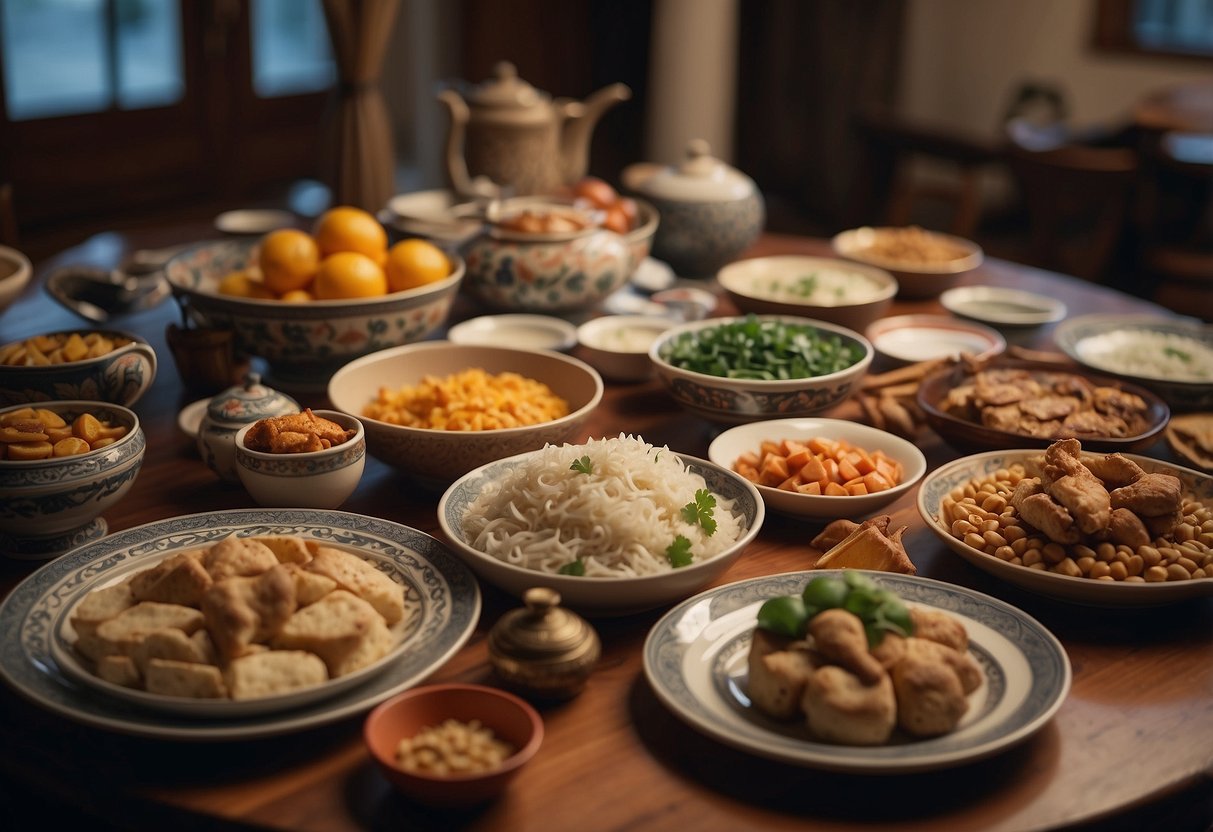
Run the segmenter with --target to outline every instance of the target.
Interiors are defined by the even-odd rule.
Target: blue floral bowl
[[[79,400],[115,403],[124,406],[132,406],[153,383],[157,369],[157,358],[154,350],[146,340],[134,334],[116,331],[88,330],[65,330],[44,334],[50,337],[79,333],[84,336],[96,333],[122,345],[103,355],[70,362],[29,366],[0,365],[0,405],[37,404],[53,401]]]
[[[872,362],[874,352],[871,344],[861,335],[843,327],[817,320],[790,316],[747,316],[730,318],[711,318],[679,325],[663,332],[652,345],[649,352],[656,374],[676,401],[687,410],[711,421],[734,424],[770,419],[812,416],[821,413],[842,402],[855,390]],[[671,353],[675,344],[689,339],[693,341],[708,329],[738,324],[752,319],[760,323],[779,322],[813,328],[824,338],[837,341],[853,350],[859,357],[846,368],[820,375],[776,380],[721,377],[684,368],[671,362]]]
[[[119,501],[131,488],[143,462],[146,440],[138,418],[133,411],[116,404],[75,400],[38,403],[37,407],[53,411],[70,423],[82,414],[89,413],[110,426],[127,428],[125,435],[107,446],[79,455],[30,461],[0,460],[0,552],[7,556],[26,560],[51,558],[106,534],[108,526],[100,515]],[[0,415],[19,407],[0,409]]]
[[[233,330],[239,351],[266,359],[276,386],[321,389],[331,374],[350,360],[381,349],[419,341],[444,324],[465,273],[462,259],[453,256],[451,274],[445,279],[429,285],[368,299],[315,300],[304,304],[219,295],[218,282],[230,272],[246,267],[252,259],[257,241],[235,239],[201,243],[175,256],[166,266],[166,277],[177,300],[197,325]]]
[[[250,423],[239,430],[235,438],[235,454],[236,470],[242,484],[257,503],[265,507],[332,509],[339,507],[357,488],[365,466],[366,450],[365,432],[362,423],[356,418],[347,414],[328,410],[315,410],[315,414],[338,424],[346,430],[355,429],[355,434],[345,442],[320,451],[288,454],[277,454],[252,450],[245,446],[245,436],[256,423]]]

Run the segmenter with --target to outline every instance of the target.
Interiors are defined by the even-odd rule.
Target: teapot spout
[[[560,111],[565,119],[561,129],[561,160],[562,182],[572,185],[584,177],[588,168],[589,148],[592,132],[599,118],[611,107],[630,98],[631,90],[623,83],[615,83],[595,92],[583,101],[562,101]]]

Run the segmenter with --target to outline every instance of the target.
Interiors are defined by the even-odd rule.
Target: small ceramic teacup
[[[274,453],[252,450],[246,446],[245,437],[256,422],[243,426],[235,435],[235,455],[237,475],[250,495],[260,506],[329,509],[338,508],[357,489],[365,464],[366,451],[365,434],[361,421],[350,415],[334,411],[316,409],[315,415],[336,423],[345,429],[356,431],[350,439],[324,450],[299,453]]]

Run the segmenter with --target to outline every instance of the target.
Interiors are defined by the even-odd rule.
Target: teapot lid
[[[637,183],[637,189],[652,197],[683,202],[721,202],[743,199],[753,194],[757,189],[752,179],[719,159],[712,156],[709,143],[701,138],[688,142],[685,159],[680,165],[659,169],[645,181]]]
[[[269,417],[300,411],[300,406],[294,399],[261,384],[259,373],[251,372],[245,375],[242,384],[234,386],[213,397],[208,403],[206,416],[213,422],[224,423],[246,423]]]
[[[534,110],[537,116],[546,119],[551,118],[546,106],[550,102],[550,97],[519,77],[515,65],[507,60],[495,64],[493,77],[481,84],[468,95],[468,100],[471,105],[502,110],[514,110],[513,116],[518,117],[523,111]]]

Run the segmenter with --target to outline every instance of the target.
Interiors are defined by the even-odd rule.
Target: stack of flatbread
[[[320,684],[368,666],[386,655],[396,643],[391,627],[405,617],[404,587],[353,553],[300,538],[278,537],[228,538],[209,547],[180,552],[118,583],[89,592],[72,612],[70,619],[77,636],[75,650],[89,661],[97,676],[111,683],[168,696],[245,700],[282,694]]]

